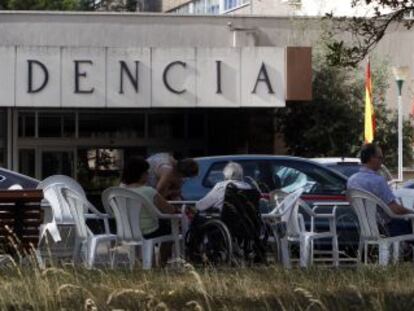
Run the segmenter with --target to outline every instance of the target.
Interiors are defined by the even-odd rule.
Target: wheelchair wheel
[[[197,233],[190,237],[192,246],[189,255],[189,259],[194,263],[198,263],[215,265],[224,264],[230,264],[232,260],[232,252],[233,252],[230,232],[227,227],[222,221],[215,219],[211,219],[202,224],[197,230]]]

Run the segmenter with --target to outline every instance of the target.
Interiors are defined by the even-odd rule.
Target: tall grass
[[[182,269],[168,269],[145,272],[138,268],[132,272],[128,270],[87,270],[69,265],[39,270],[33,265],[22,267],[11,263],[0,269],[0,310],[377,310],[414,310],[414,267],[409,264],[394,266],[386,269],[374,266],[367,267],[338,269],[314,268],[306,271],[297,269],[285,270],[277,266],[249,268],[194,268],[188,264]]]

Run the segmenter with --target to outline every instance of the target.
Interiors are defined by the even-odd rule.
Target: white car
[[[312,158],[311,160],[335,170],[348,177],[358,172],[362,165],[359,158],[343,157],[327,157],[325,158]],[[384,164],[378,172],[390,183],[393,181],[393,177]]]

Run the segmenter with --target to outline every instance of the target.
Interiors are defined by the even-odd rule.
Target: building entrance
[[[74,177],[89,191],[99,190],[119,183],[120,175],[124,161],[132,156],[139,156],[146,157],[153,153],[170,151],[178,157],[204,155],[207,151],[207,134],[206,114],[200,112],[175,110],[176,111],[163,110],[158,112],[137,110],[74,110],[44,110],[22,110],[14,111],[14,145],[13,169],[41,180],[51,175],[62,174]]]

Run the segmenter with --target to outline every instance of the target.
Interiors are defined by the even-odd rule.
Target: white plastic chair
[[[291,268],[289,249],[289,244],[294,243],[299,243],[300,251],[300,267],[308,267],[314,262],[314,241],[318,239],[332,239],[332,251],[328,251],[332,256],[332,261],[334,266],[339,266],[339,257],[338,240],[336,230],[335,212],[336,208],[332,208],[332,213],[326,214],[318,214],[313,210],[304,202],[299,199],[304,189],[299,189],[290,194],[271,212],[261,216],[265,221],[271,219],[280,219],[281,222],[286,224],[286,235],[280,239],[280,244],[282,256],[282,261],[285,267]],[[327,219],[329,222],[330,231],[326,232],[315,232],[315,218]],[[310,231],[306,230],[303,215],[298,212],[300,207],[310,218]]]
[[[23,187],[19,184],[14,184],[10,186],[9,185],[8,190],[23,190]]]
[[[114,216],[116,221],[117,235],[117,246],[114,250],[112,266],[115,264],[116,254],[118,247],[123,246],[128,246],[128,254],[129,266],[132,271],[135,263],[135,250],[136,246],[141,246],[143,261],[142,267],[147,270],[151,268],[154,250],[154,245],[170,241],[174,242],[175,252],[176,257],[180,256],[180,246],[179,223],[181,219],[181,215],[167,214],[163,214],[142,196],[132,190],[118,187],[112,187],[105,190],[102,194],[102,201],[106,211]],[[142,209],[145,209],[158,219],[166,219],[171,220],[172,234],[150,239],[145,239],[140,228],[140,217]]]
[[[393,191],[394,195],[398,198],[404,207],[408,209],[412,209],[414,212],[414,190],[409,188],[399,188]]]
[[[86,200],[86,196],[84,191],[77,181],[67,176],[61,175],[53,175],[40,182],[37,188],[43,190],[44,199],[41,204],[44,210],[44,223],[40,228],[39,241],[37,255],[39,263],[43,265],[43,257],[51,255],[51,259],[61,259],[65,258],[74,259],[79,255],[77,247],[82,244],[77,233],[76,223],[69,205],[63,196],[62,189],[70,189]],[[102,220],[105,228],[105,234],[110,234],[109,226],[108,215],[100,212],[88,202],[88,205],[83,205],[85,214],[89,211],[94,214],[87,214],[87,218],[93,218]]]
[[[362,252],[364,252],[364,263],[368,263],[368,245],[377,245],[379,250],[379,265],[388,265],[392,251],[393,263],[397,263],[399,259],[399,253],[400,243],[404,241],[414,241],[414,234],[410,234],[392,237],[380,233],[378,224],[377,209],[380,208],[391,218],[396,219],[400,219],[411,220],[413,229],[414,229],[414,214],[397,215],[380,199],[371,193],[365,191],[353,189],[349,189],[347,192],[347,197],[355,211],[358,218],[360,229],[360,240],[358,254],[358,258],[361,263],[362,259]]]
[[[76,243],[74,248],[75,260],[79,258],[85,263],[86,267],[90,268],[94,266],[98,248],[102,244],[106,244],[108,257],[109,258],[111,243],[115,243],[117,238],[115,234],[108,233],[100,234],[94,234],[88,227],[86,223],[86,218],[96,218],[97,212],[94,206],[90,204],[88,200],[80,194],[69,188],[64,187],[61,189],[62,195],[69,208],[69,210],[75,223],[76,233]],[[82,247],[86,249],[85,255],[82,259],[81,251]],[[92,215],[84,212],[90,210],[92,210]]]
[[[71,214],[69,208],[63,199],[61,189],[64,187],[71,189],[86,198],[85,192],[79,184],[73,179],[67,176],[61,175],[53,175],[40,182],[37,188],[43,190],[44,199],[42,202],[42,206],[44,210],[44,225],[41,226],[40,231],[40,241],[49,233],[55,243],[62,241],[61,232],[58,228],[67,227],[63,230],[70,231],[70,227],[74,227],[75,223]]]

